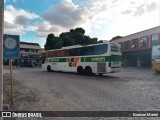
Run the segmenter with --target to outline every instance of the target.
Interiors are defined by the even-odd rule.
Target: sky
[[[74,29],[78,27],[85,29],[85,34],[91,37],[96,37],[100,40],[109,40],[118,35],[125,36],[151,28],[155,27],[160,25],[160,0],[4,0],[5,4],[4,5],[4,33],[14,35],[20,35],[20,41],[31,42],[39,43],[42,48],[45,46],[46,40],[48,34],[53,33],[56,37],[63,32],[67,32],[71,29]]]

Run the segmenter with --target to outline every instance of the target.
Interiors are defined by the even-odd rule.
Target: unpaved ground
[[[25,108],[22,106],[29,106],[33,104],[34,106],[34,103],[39,101],[39,97],[36,93],[38,92],[35,90],[27,87],[22,83],[20,82],[15,79],[13,79],[14,83],[13,81],[14,85],[13,83],[14,91],[13,90],[14,95],[14,104],[12,105],[10,105],[10,109],[17,111],[20,110],[27,110],[27,107]],[[10,78],[9,74],[4,74],[4,81],[5,79],[4,84],[4,104],[6,104],[11,103],[10,88],[11,90],[10,85]]]
[[[10,105],[10,110],[25,111],[60,111],[69,110],[74,111],[85,110],[92,111],[90,110],[103,111],[123,111],[128,110],[132,111],[149,110],[160,110],[160,74],[157,74],[148,69],[125,68],[121,73],[111,74],[106,75],[102,76],[90,76],[92,77],[85,76],[81,76],[76,74],[64,73],[50,72],[52,73],[45,72],[40,69],[34,68],[19,68],[13,70],[14,80],[14,105]],[[6,97],[4,102],[9,103],[8,99],[9,95],[9,82],[8,69],[5,69],[4,72],[5,81],[4,82],[4,88]],[[94,120],[105,119],[109,120],[120,119],[132,119],[154,119],[159,119],[157,118],[73,118],[76,119]],[[70,120],[72,118],[41,118],[44,119],[66,119]]]

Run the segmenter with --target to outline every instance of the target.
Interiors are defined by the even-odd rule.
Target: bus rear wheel
[[[47,71],[50,72],[52,71],[50,65],[47,66]]]
[[[84,75],[84,71],[82,66],[78,66],[77,70],[78,74],[82,75],[83,73]]]
[[[93,75],[92,74],[92,70],[91,67],[87,66],[85,69],[85,74],[89,76]]]
[[[101,76],[104,74],[102,73],[97,74],[100,76]]]
[[[158,70],[156,70],[156,73],[160,74],[160,71]]]

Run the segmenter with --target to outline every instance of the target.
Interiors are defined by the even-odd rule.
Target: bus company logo
[[[54,58],[50,61],[55,62],[59,62],[59,59]]]
[[[91,61],[95,61],[95,62],[99,61],[103,62],[101,61],[105,61],[105,57],[96,57],[91,59],[93,60]]]

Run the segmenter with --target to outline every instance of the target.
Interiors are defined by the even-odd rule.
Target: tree
[[[85,45],[92,44],[92,39],[88,36],[83,36],[84,42],[80,44]]]
[[[54,40],[53,48],[51,49],[61,49],[61,47],[65,46],[63,45],[64,43],[64,41],[58,37],[55,37]]]
[[[92,42],[92,44],[96,44],[98,40],[98,38],[91,38]]]
[[[45,50],[57,49],[61,49],[59,48],[69,46],[76,45],[84,45],[93,44],[97,43],[98,39],[99,38],[90,38],[89,36],[83,35],[85,34],[85,30],[82,28],[77,28],[75,29],[70,29],[70,31],[68,32],[64,32],[59,35],[59,37],[55,37],[53,33],[49,34],[47,37],[45,46]]]
[[[103,40],[99,40],[99,41],[96,42],[98,43],[103,43],[104,41]]]
[[[75,31],[76,33],[84,35],[85,34],[85,30],[82,28],[76,28]]]
[[[59,48],[63,47],[64,42],[63,41],[63,40],[58,37],[55,37],[54,34],[53,35],[52,33],[48,35],[47,38],[46,43],[44,47],[45,47],[45,50],[57,49],[61,49]]]
[[[70,30],[70,34],[69,35],[72,39],[73,40],[75,45],[80,44],[84,44],[83,39],[84,33],[85,35],[85,30],[82,28],[76,28],[75,30],[73,29]]]
[[[49,34],[47,37],[45,47],[44,45],[45,50],[49,50],[52,49],[52,46],[54,42],[54,40],[53,40],[55,36],[54,35],[53,33]]]
[[[113,37],[110,41],[122,38],[124,37],[118,35],[118,36]]]
[[[64,32],[66,33],[61,33],[59,36],[59,37],[63,42],[63,44],[64,42],[63,47],[68,46],[70,46],[75,45],[74,41],[71,36],[71,32]]]

